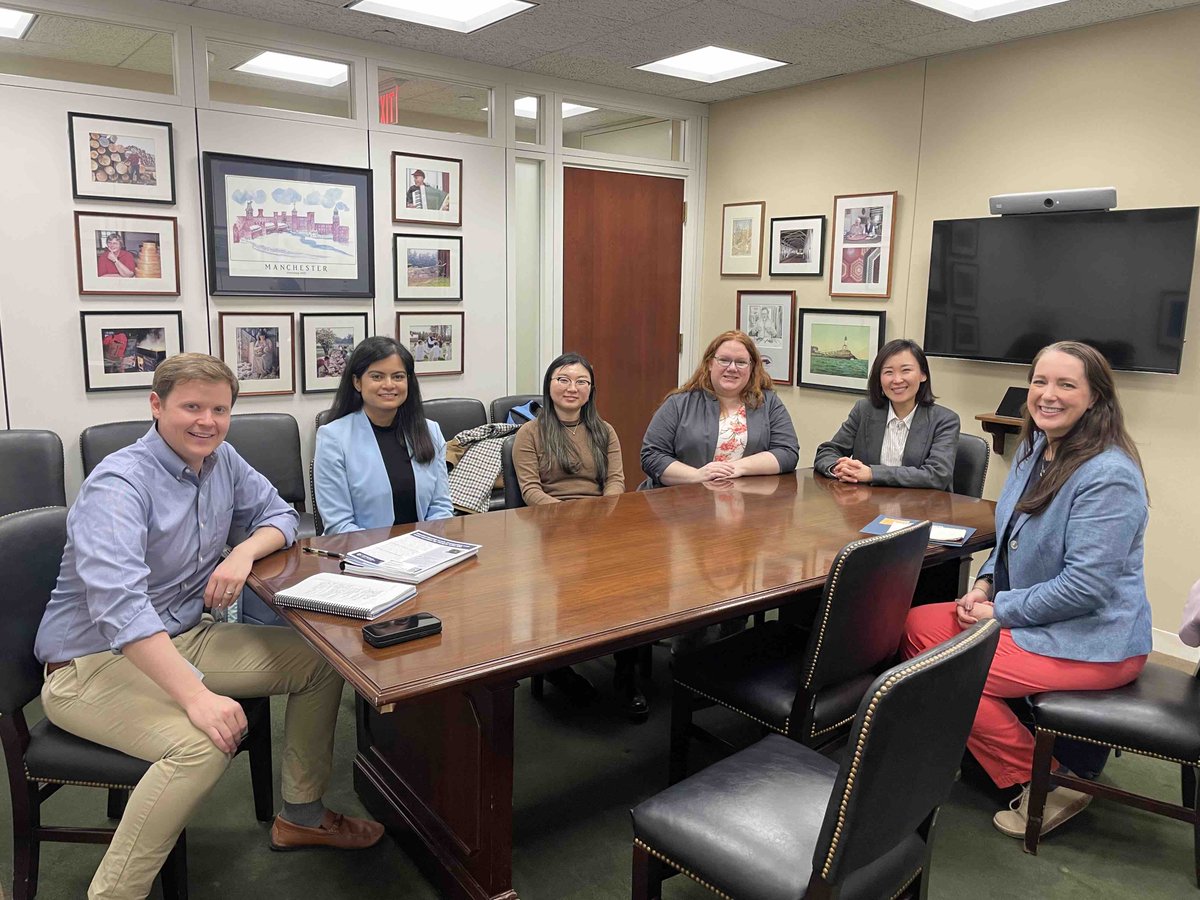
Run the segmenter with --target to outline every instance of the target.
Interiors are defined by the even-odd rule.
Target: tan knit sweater
[[[621,452],[618,438],[610,424],[604,423],[609,435],[607,450],[608,470],[603,490],[597,485],[595,464],[586,429],[580,424],[573,433],[569,427],[567,433],[577,452],[580,463],[579,471],[573,474],[566,472],[556,464],[551,465],[545,455],[540,429],[536,420],[526,424],[518,431],[513,448],[513,460],[525,504],[533,506],[580,498],[621,494],[625,491]]]

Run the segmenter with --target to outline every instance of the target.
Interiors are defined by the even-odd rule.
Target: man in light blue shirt
[[[48,719],[66,731],[154,763],[132,793],[122,820],[89,888],[88,898],[143,898],[195,808],[225,770],[248,726],[237,697],[288,694],[282,773],[283,808],[270,833],[274,850],[326,845],[355,850],[378,842],[384,829],[377,823],[331,813],[321,801],[330,774],[334,732],[343,681],[293,630],[216,622],[204,610],[223,611],[240,593],[255,560],[293,543],[299,518],[265,479],[224,442],[239,384],[230,369],[212,356],[187,352],[163,361],[156,370],[149,402],[156,424],[135,444],[107,456],[84,483],[68,517],[67,540],[60,575],[36,637],[35,652],[48,671],[41,699]],[[246,536],[222,559],[230,532]]]

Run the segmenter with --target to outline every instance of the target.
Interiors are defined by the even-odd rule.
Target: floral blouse
[[[740,405],[737,410],[727,415],[721,414],[719,421],[719,428],[714,461],[732,462],[742,458],[747,444],[748,432],[745,405]]]

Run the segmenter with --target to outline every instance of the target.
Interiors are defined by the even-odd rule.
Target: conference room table
[[[254,567],[248,585],[272,606],[276,592],[320,571],[336,571],[338,561],[301,552],[306,543],[342,554],[415,528],[483,545],[477,556],[420,584],[417,597],[383,619],[420,610],[436,614],[444,624],[440,634],[383,650],[364,644],[361,620],[275,607],[357,691],[357,749],[354,784],[364,804],[409,851],[445,897],[517,899],[512,883],[512,831],[514,694],[518,679],[718,622],[818,597],[837,553],[879,514],[975,527],[964,547],[929,546],[921,585],[925,600],[954,598],[962,557],[994,545],[994,503],[937,491],[846,485],[802,469],[795,474],[740,479],[726,484],[689,485],[311,539],[262,559]]]

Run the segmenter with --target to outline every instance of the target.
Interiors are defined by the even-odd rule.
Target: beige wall
[[[702,341],[733,324],[738,289],[796,289],[799,307],[887,310],[887,337],[922,337],[932,220],[984,216],[992,193],[1114,185],[1123,208],[1200,205],[1200,54],[1200,9],[1194,7],[892,67],[715,105],[711,109],[700,330]],[[1187,588],[1200,574],[1193,522],[1200,507],[1197,442],[1200,428],[1200,316],[1194,300],[1181,376],[1118,373],[1119,391],[1147,469],[1152,505],[1147,542],[1147,578],[1159,649],[1180,651],[1172,639]],[[830,299],[825,278],[722,278],[719,274],[721,206],[732,201],[766,200],[768,217],[831,214],[834,194],[898,190],[892,299],[884,301]],[[1022,367],[932,359],[933,379],[942,402],[959,412],[966,432],[981,434],[974,415],[994,410],[1007,386],[1024,383]],[[780,389],[800,435],[802,464],[810,463],[817,443],[831,435],[852,403],[851,395],[787,387]],[[996,498],[1012,457],[1011,439],[1002,460],[994,456],[984,496]]]

